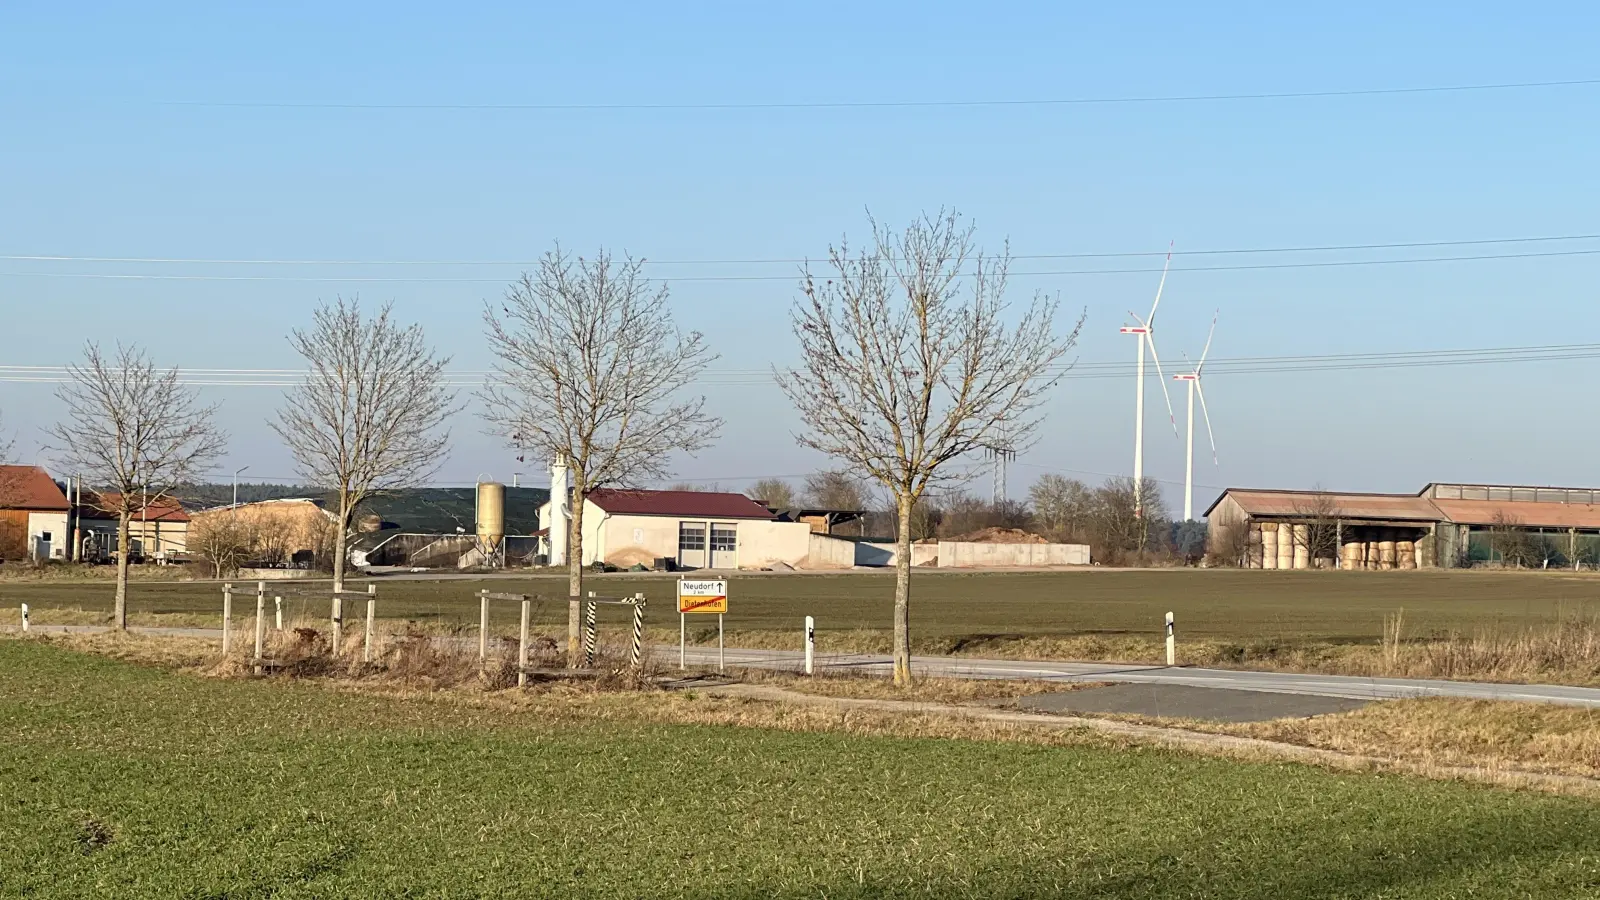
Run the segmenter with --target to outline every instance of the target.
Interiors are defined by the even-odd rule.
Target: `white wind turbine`
[[[1195,398],[1199,394],[1202,414],[1205,420],[1208,438],[1213,452],[1214,465],[1218,464],[1216,446],[1201,383],[1201,372],[1213,338],[1217,318],[1215,314],[1202,354],[1192,373],[1174,375],[1174,380],[1185,381],[1188,387],[1187,410],[1187,440],[1184,521],[1193,521],[1194,412]]]
[[[1142,518],[1143,514],[1142,480],[1143,466],[1143,435],[1145,370],[1144,366],[1145,348],[1147,344],[1157,369],[1158,376],[1169,411],[1169,418],[1176,436],[1175,418],[1153,339],[1153,326],[1169,268],[1172,252],[1170,245],[1153,305],[1148,318],[1141,320],[1137,313],[1129,313],[1138,325],[1122,327],[1119,331],[1124,334],[1134,334],[1138,339],[1134,470],[1133,479],[1135,515]]]

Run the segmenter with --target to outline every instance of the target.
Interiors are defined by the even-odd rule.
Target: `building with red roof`
[[[63,491],[42,468],[36,466],[0,465],[0,560],[64,558],[69,542],[67,519],[70,505]]]

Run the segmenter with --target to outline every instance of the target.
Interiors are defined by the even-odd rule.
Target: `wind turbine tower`
[[[1216,318],[1215,314],[1202,354],[1192,373],[1174,375],[1174,380],[1186,382],[1188,388],[1187,407],[1187,441],[1184,516],[1185,521],[1193,521],[1193,478],[1194,454],[1195,398],[1198,393],[1215,466],[1217,462],[1217,455],[1213,432],[1201,384],[1201,373],[1214,336]]]
[[[1152,308],[1148,317],[1142,320],[1136,313],[1129,312],[1137,325],[1121,327],[1120,334],[1134,334],[1138,340],[1137,357],[1135,420],[1135,446],[1133,479],[1135,514],[1142,518],[1144,510],[1142,491],[1143,485],[1143,432],[1144,410],[1145,358],[1146,344],[1154,362],[1169,411],[1169,418],[1176,436],[1175,418],[1153,339],[1153,325],[1170,265],[1172,250],[1170,245]]]

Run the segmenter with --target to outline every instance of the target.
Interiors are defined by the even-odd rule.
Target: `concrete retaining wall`
[[[997,544],[942,541],[936,543],[912,544],[912,566],[967,568],[1090,565],[1090,551],[1086,544]],[[852,541],[813,533],[810,538],[810,553],[804,567],[815,569],[834,569],[855,567],[887,567],[895,564],[898,550],[893,542]]]
[[[942,568],[969,568],[1090,565],[1090,549],[1087,545],[1073,544],[1013,544],[954,542],[941,541],[937,544],[938,554],[938,566]]]

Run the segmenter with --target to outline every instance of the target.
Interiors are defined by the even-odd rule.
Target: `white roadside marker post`
[[[372,659],[372,650],[375,622],[375,599],[369,598],[366,603],[366,615],[363,654],[363,663],[370,663]]]
[[[222,652],[225,657],[231,649],[230,633],[231,629],[233,587],[232,583],[225,583],[223,591],[223,617],[222,640]]]
[[[1175,639],[1175,622],[1173,612],[1168,612],[1165,617],[1166,631],[1166,665],[1171,666],[1176,666]]]
[[[486,666],[488,651],[489,609],[489,592],[485,589],[480,592],[480,611],[479,654],[480,668]]]
[[[814,618],[808,615],[805,619],[805,651],[804,670],[806,675],[814,675],[815,626]]]
[[[28,604],[24,603],[21,606],[21,626],[24,633],[28,632],[30,625],[30,612]]]
[[[275,630],[281,632],[283,628],[282,596],[274,596],[275,610]]]

